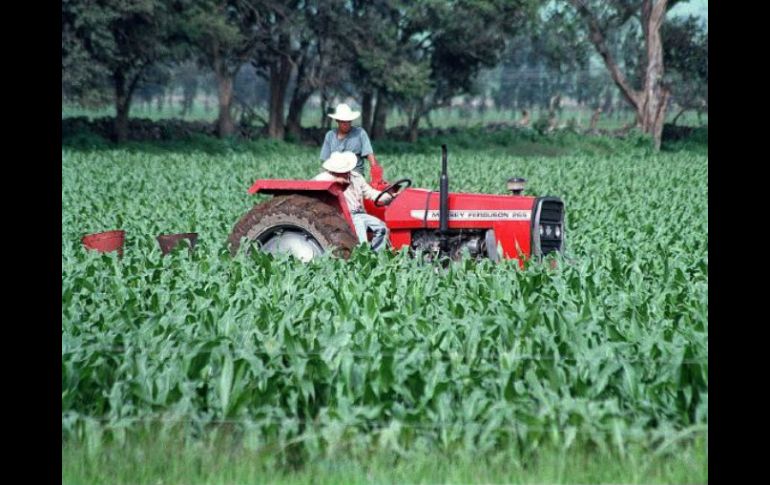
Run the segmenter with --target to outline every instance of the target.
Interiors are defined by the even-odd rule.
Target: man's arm
[[[356,174],[355,179],[361,190],[363,196],[368,199],[374,201],[381,193],[381,191],[375,189],[368,184],[362,176]],[[383,202],[387,202],[393,198],[390,194],[386,194],[382,199]]]
[[[336,176],[326,171],[315,176],[312,180],[315,181],[332,181],[343,184],[347,184],[350,182],[347,180]]]
[[[366,131],[362,128],[360,129],[361,149],[361,156],[367,158],[371,162],[374,160],[375,164],[377,159],[374,159],[374,155],[373,149],[370,140]]]
[[[382,169],[378,161],[375,156],[370,140],[366,132],[362,127],[360,136],[361,140],[361,156],[368,160],[372,169],[372,180],[377,182],[381,181],[382,175]]]

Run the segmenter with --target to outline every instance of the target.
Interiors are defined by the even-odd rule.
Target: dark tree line
[[[62,53],[63,95],[86,104],[111,99],[116,111],[115,140],[126,140],[131,102],[162,103],[170,83],[182,87],[181,115],[188,113],[199,89],[216,92],[217,133],[225,138],[237,130],[236,108],[263,121],[271,138],[300,134],[302,114],[313,95],[322,100],[318,117],[328,127],[326,112],[335,96],[356,98],[362,112],[362,124],[376,140],[384,135],[388,115],[396,108],[406,115],[411,140],[416,139],[420,124],[436,108],[449,105],[454,96],[473,92],[479,71],[497,66],[501,76],[492,94],[498,106],[519,109],[539,106],[554,112],[564,96],[596,109],[619,96],[636,111],[638,128],[652,135],[658,145],[666,108],[673,95],[681,109],[707,110],[707,32],[694,19],[664,23],[665,14],[675,0],[561,0],[544,4],[535,0],[452,0],[416,2],[399,0],[111,0],[104,1],[62,0]],[[617,89],[612,94],[596,76],[589,75],[589,66],[598,56]],[[250,107],[262,103],[267,107],[265,120],[253,113]],[[548,73],[533,81],[526,74],[536,71]]]

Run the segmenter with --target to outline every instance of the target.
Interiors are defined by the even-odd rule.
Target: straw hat
[[[333,119],[341,121],[351,121],[356,119],[360,116],[360,112],[356,111],[352,111],[350,107],[346,103],[341,103],[335,108],[335,112],[327,115],[328,116]]]
[[[354,152],[347,151],[345,152],[333,152],[330,156],[322,165],[325,170],[336,173],[346,173],[351,171],[357,164],[357,157]]]

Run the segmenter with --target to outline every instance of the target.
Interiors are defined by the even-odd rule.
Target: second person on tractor
[[[374,200],[382,193],[369,185],[360,173],[353,170],[356,166],[358,159],[355,153],[348,151],[343,152],[332,152],[328,158],[322,165],[325,171],[315,176],[312,180],[323,181],[333,181],[347,185],[344,196],[350,212],[359,242],[364,243],[368,242],[367,229],[373,231],[373,237],[371,246],[374,251],[379,251],[387,247],[388,229],[384,222],[378,218],[365,212],[363,201],[364,197],[370,200]],[[391,195],[387,193],[382,196],[383,203],[389,203],[392,199]]]

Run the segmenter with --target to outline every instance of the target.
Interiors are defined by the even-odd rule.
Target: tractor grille
[[[563,245],[565,228],[564,221],[564,205],[562,201],[555,197],[542,197],[536,199],[534,210],[535,216],[532,220],[532,242],[533,254],[537,256],[546,255],[553,252],[559,252],[563,251]]]

